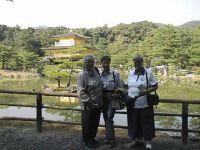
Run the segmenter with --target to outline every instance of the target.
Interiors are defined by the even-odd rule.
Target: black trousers
[[[105,123],[106,131],[106,139],[109,141],[115,141],[114,123],[113,119],[115,114],[115,110],[116,111],[113,107],[112,109],[112,99],[111,94],[112,96],[113,92],[104,92],[103,97],[103,115]]]
[[[128,129],[128,134],[131,139],[134,140],[137,138],[141,138],[143,137],[145,141],[151,141],[154,136],[155,138],[155,131],[154,116],[154,112],[153,107],[142,108],[140,109],[135,109],[131,107],[127,107],[127,111]]]
[[[93,108],[95,109],[87,110],[82,110],[81,114],[82,126],[82,133],[83,143],[84,141],[87,145],[88,142],[96,137],[97,132],[99,124],[101,112],[101,109],[99,108]]]

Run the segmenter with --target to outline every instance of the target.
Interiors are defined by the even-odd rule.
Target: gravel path
[[[37,132],[34,125],[10,125],[8,121],[7,125],[0,125],[0,150],[87,150],[87,148],[82,144],[81,139],[81,131],[80,126],[60,125],[50,124],[52,125],[45,125],[41,134]],[[189,141],[187,145],[182,145],[180,139],[172,138],[166,135],[161,133],[157,133],[157,135],[153,142],[153,146],[154,150],[200,150],[200,141]],[[117,144],[116,150],[128,150],[131,143],[130,139],[127,136],[126,130],[121,129],[117,129],[116,134],[117,140]],[[108,145],[103,144],[105,132],[103,128],[100,128],[98,134],[97,139],[100,143],[98,150],[105,150],[110,149]]]

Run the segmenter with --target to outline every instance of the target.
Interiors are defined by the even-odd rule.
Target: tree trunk
[[[3,55],[2,62],[2,68],[3,70],[5,66],[5,62],[4,57]]]
[[[60,87],[60,78],[57,79],[58,83],[58,87]]]
[[[73,71],[73,68],[71,68],[71,70],[68,82],[67,86],[68,88],[71,84],[71,80]]]

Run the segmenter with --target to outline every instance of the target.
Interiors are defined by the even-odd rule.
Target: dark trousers
[[[129,107],[127,108],[128,130],[128,134],[131,139],[134,140],[137,138],[141,138],[144,137],[144,140],[147,141],[151,141],[154,136],[155,138],[155,131],[154,116],[154,112],[152,107],[143,108],[139,109],[135,109],[131,107]]]
[[[113,119],[115,114],[115,110],[116,111],[113,107],[112,109],[112,99],[111,94],[112,96],[113,92],[104,92],[103,97],[103,115],[105,123],[106,131],[106,139],[109,141],[115,141],[114,123]]]
[[[81,116],[82,122],[82,135],[83,141],[87,144],[88,142],[96,137],[97,132],[99,124],[101,112],[101,109],[99,108],[93,108],[95,109],[87,110],[82,110]]]

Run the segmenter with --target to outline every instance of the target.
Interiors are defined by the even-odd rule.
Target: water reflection
[[[81,116],[80,112],[72,110],[64,110],[48,109],[44,109],[42,110],[43,118],[46,119],[56,121],[67,121],[80,122],[81,120]],[[0,110],[0,117],[13,117],[32,118],[36,118],[36,108],[23,107],[1,107]],[[155,123],[156,127],[161,128],[172,128],[181,129],[181,117],[177,117],[169,116],[171,117],[163,116],[165,117],[157,116],[155,118]],[[116,114],[114,118],[114,121],[115,125],[127,126],[127,118],[126,114]],[[189,121],[189,128],[191,129],[195,129],[200,130],[200,125],[199,127],[200,121],[198,118],[191,118],[190,116]],[[172,136],[180,136],[180,133],[172,132],[166,132]],[[103,115],[101,115],[100,122],[101,125],[104,125]],[[199,136],[199,134],[188,134],[191,136]],[[74,104],[74,108],[80,108],[80,106],[76,104],[75,106]]]
[[[156,117],[155,118],[155,123],[156,127],[165,128],[172,128],[181,129],[181,117],[169,116],[158,116]]]
[[[179,84],[175,84],[170,82],[167,82],[160,85],[159,86],[158,92],[161,98],[193,99],[199,99],[200,97],[199,88],[195,87],[195,88],[187,86],[187,87]],[[0,89],[19,90],[32,90],[33,88],[37,91],[40,91],[44,85],[50,83],[50,81],[45,79],[41,79],[37,80],[20,80],[16,81],[12,80],[6,81],[0,81]],[[47,109],[43,109],[43,117],[46,119],[58,121],[75,121],[80,122],[80,112],[74,111],[63,110]],[[28,108],[12,107],[0,106],[0,117],[8,116],[9,117],[21,117],[36,118],[36,108]],[[79,101],[75,98],[58,97],[42,96],[44,105],[78,108],[80,107]],[[36,105],[36,96],[19,95],[11,94],[0,94],[0,103],[10,103],[19,104]],[[166,117],[161,117],[156,116],[155,119],[156,127],[163,128],[176,128],[181,129],[181,117],[172,117],[174,116]],[[160,103],[156,111],[158,112],[181,113],[182,106],[179,104],[168,104]],[[114,120],[116,125],[127,126],[127,118],[125,114],[116,114]],[[200,118],[193,118],[189,117],[189,129],[196,129],[200,130]],[[200,114],[200,105],[189,105],[189,113]],[[102,115],[101,116],[100,124],[104,124],[104,121]]]
[[[200,119],[198,118],[191,118],[192,117],[190,117],[189,121],[190,119],[189,124],[190,128],[197,130],[200,130]],[[194,134],[196,135],[200,135],[200,134]]]
[[[79,112],[72,110],[62,110],[50,109],[45,110],[50,114],[58,115],[63,117],[62,121],[67,121],[80,122],[80,112]]]
[[[114,124],[116,125],[127,126],[127,115],[125,114],[115,114],[114,120]],[[104,125],[103,115],[101,115],[100,124]]]
[[[0,117],[14,117],[29,118],[36,118],[36,108],[20,107],[10,107],[8,108],[4,108],[0,110]],[[45,119],[54,120],[56,121],[57,120],[61,121],[64,120],[65,116],[64,116],[57,114],[48,113],[45,108],[44,110],[43,108],[42,112],[43,116]]]
[[[71,104],[72,103],[76,103],[74,102],[78,99],[74,97],[60,97],[60,101],[63,102],[67,102],[65,103],[69,102]]]

